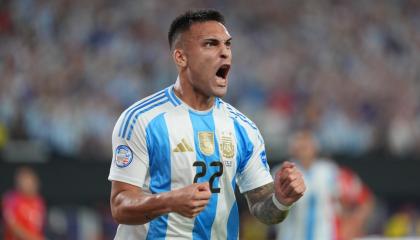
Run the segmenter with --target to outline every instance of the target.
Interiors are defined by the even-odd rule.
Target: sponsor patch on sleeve
[[[120,145],[116,148],[115,153],[115,162],[117,166],[117,167],[122,168],[127,167],[132,162],[133,156],[131,149],[128,146],[124,145]]]

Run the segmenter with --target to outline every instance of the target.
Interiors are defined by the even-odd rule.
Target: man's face
[[[210,21],[206,22],[193,24],[182,36],[183,50],[187,60],[187,64],[185,68],[189,82],[195,90],[207,97],[217,96],[218,97],[222,97],[227,93],[228,79],[228,73],[230,69],[232,57],[231,48],[231,37],[225,27],[221,23],[214,21]]]
[[[303,132],[296,134],[292,142],[291,151],[291,152],[294,158],[300,161],[305,161],[304,165],[305,164],[311,164],[312,162],[315,158],[317,153],[317,149],[316,145],[315,140],[311,134],[304,132]]]
[[[37,176],[32,170],[24,168],[17,173],[16,180],[17,188],[23,193],[27,195],[35,195],[38,191],[39,185]]]

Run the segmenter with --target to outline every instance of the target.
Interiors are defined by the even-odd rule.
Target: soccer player
[[[296,203],[293,210],[287,219],[281,225],[276,226],[278,231],[277,239],[281,240],[285,239],[292,240],[341,240],[354,239],[363,234],[363,228],[372,209],[373,205],[373,196],[357,175],[348,169],[340,166],[329,160],[317,157],[317,143],[315,138],[310,131],[303,130],[298,132],[291,138],[290,151],[293,159],[304,175],[305,183],[308,187],[308,190],[300,201]]]
[[[179,74],[175,84],[136,103],[123,112],[117,122],[113,132],[113,158],[108,179],[112,181],[111,198],[111,208],[113,216],[119,224],[115,239],[238,239],[239,225],[238,209],[234,194],[236,183],[247,198],[251,213],[264,223],[271,224],[279,223],[287,216],[289,207],[303,195],[305,188],[302,176],[293,163],[285,163],[276,175],[274,183],[269,171],[263,139],[255,124],[233,107],[221,99],[226,93],[228,85],[228,75],[232,61],[231,44],[232,40],[224,24],[224,18],[219,12],[212,10],[187,11],[172,22],[168,35],[171,52]]]
[[[44,227],[46,211],[43,199],[38,192],[39,185],[38,182],[38,178],[34,170],[28,167],[21,167],[16,171],[15,180],[16,189],[5,194],[3,198],[2,208],[5,225],[4,240],[18,240],[22,239],[29,240],[40,240],[44,239],[44,235],[43,231]]]

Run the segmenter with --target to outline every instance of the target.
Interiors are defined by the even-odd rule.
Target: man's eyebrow
[[[228,42],[232,40],[232,37],[231,37],[226,40],[222,40],[216,37],[206,37],[208,38],[204,38],[203,41],[215,41]]]
[[[221,41],[217,38],[213,37],[207,37],[209,38],[204,38],[203,41]]]
[[[223,40],[216,38],[206,38],[202,40],[203,43],[220,44],[227,45],[231,45],[231,42],[232,38],[226,39],[228,40]]]

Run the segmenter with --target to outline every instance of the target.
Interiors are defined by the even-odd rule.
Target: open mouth
[[[228,64],[222,64],[224,65],[220,66],[216,73],[216,76],[222,78],[222,79],[226,79],[227,76],[230,69],[230,65]]]

